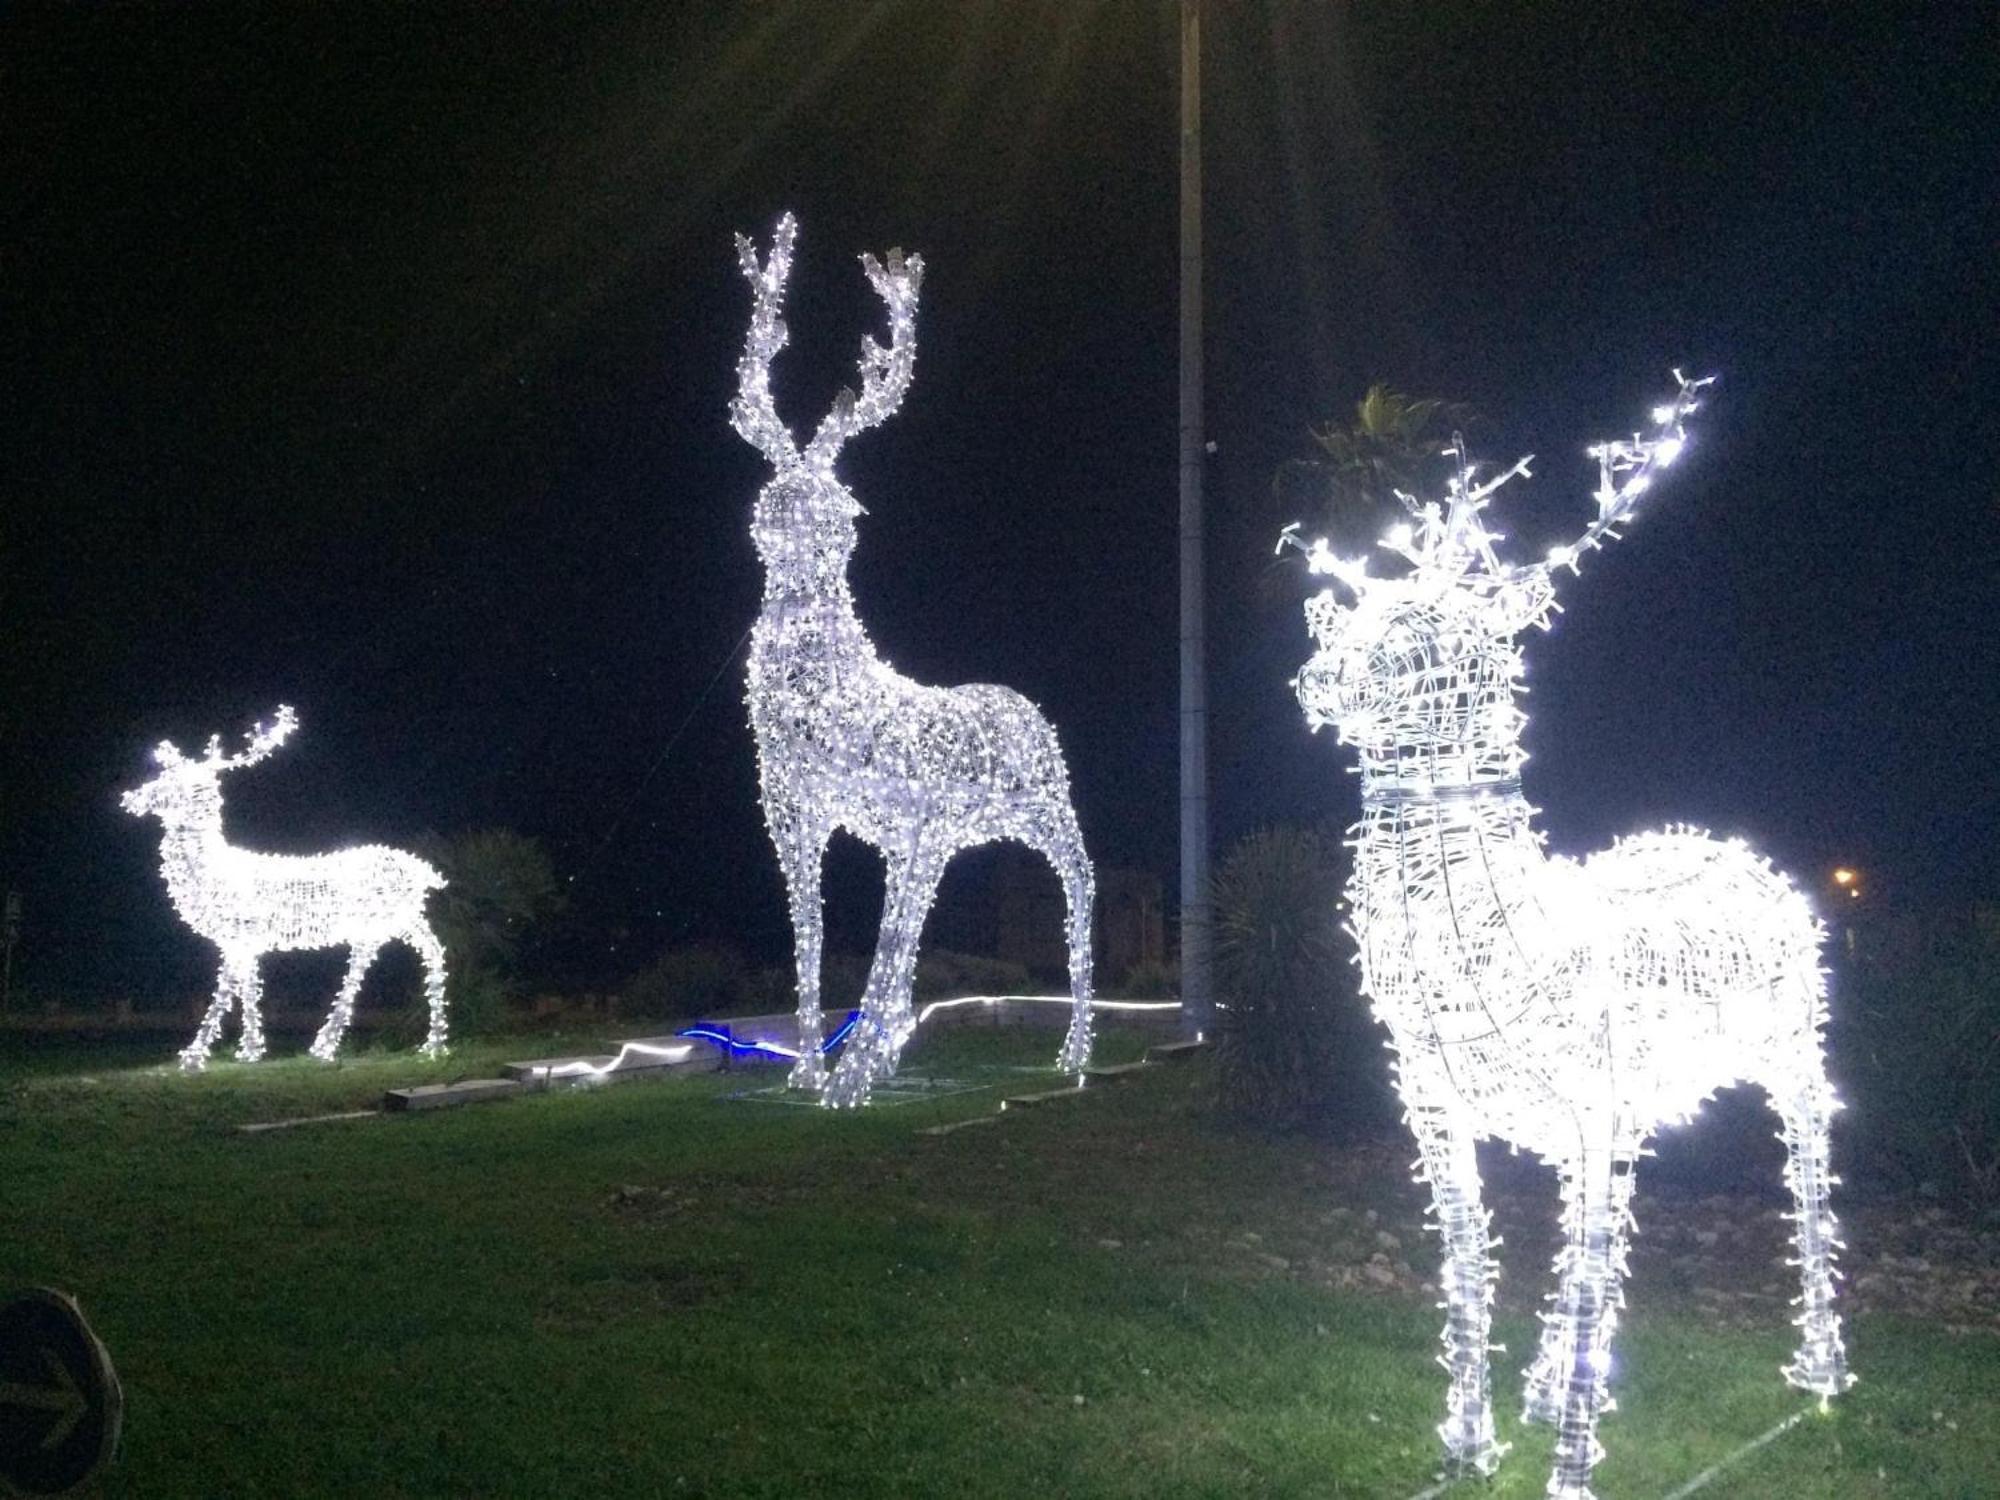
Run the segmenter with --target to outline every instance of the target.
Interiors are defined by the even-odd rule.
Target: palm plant
[[[1468,405],[1439,398],[1412,399],[1380,381],[1371,384],[1355,407],[1352,421],[1344,425],[1333,421],[1307,430],[1319,454],[1285,462],[1274,478],[1273,490],[1288,511],[1303,512],[1308,533],[1336,535],[1367,523],[1399,490],[1409,494],[1423,489],[1454,429],[1470,423],[1476,415]]]

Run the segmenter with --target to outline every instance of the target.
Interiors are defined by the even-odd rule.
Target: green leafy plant
[[[536,840],[506,829],[488,829],[428,842],[425,851],[446,877],[447,886],[433,897],[431,917],[446,951],[447,995],[451,1031],[460,1036],[480,1035],[505,1025],[521,996],[530,946],[537,933],[566,907],[565,897],[548,855]]]
[[[1177,998],[1179,991],[1179,969],[1175,963],[1146,960],[1132,965],[1109,992],[1118,998],[1140,1000]]]
[[[1356,404],[1351,422],[1330,421],[1307,431],[1318,452],[1311,457],[1286,461],[1274,475],[1273,492],[1288,513],[1300,515],[1313,531],[1342,536],[1375,522],[1377,511],[1394,501],[1395,492],[1423,493],[1440,472],[1439,458],[1454,429],[1468,425],[1477,417],[1468,405],[1439,398],[1412,399],[1376,381]],[[1364,544],[1373,541],[1373,534],[1351,538]]]
[[[1340,930],[1342,863],[1338,843],[1318,830],[1279,826],[1252,833],[1224,859],[1214,882],[1218,1016],[1218,1088],[1226,1112],[1278,1127],[1319,1127],[1395,1116],[1388,1100],[1382,1050],[1353,984],[1348,943]]]
[[[1985,907],[1954,920],[1931,920],[1912,938],[1875,955],[1864,953],[1835,975],[1831,1050],[1850,1097],[1843,1128],[1858,1157],[1893,1176],[1970,1207],[2000,1211],[2000,909]]]
[[[646,1016],[681,1019],[710,1018],[789,1006],[789,996],[775,1006],[764,976],[752,970],[738,950],[721,944],[695,943],[670,946],[630,980],[618,996],[620,1013],[629,1017]]]
[[[1026,966],[1017,962],[941,949],[922,952],[918,960],[913,985],[913,995],[920,1001],[975,995],[1023,994],[1035,992],[1032,979]]]

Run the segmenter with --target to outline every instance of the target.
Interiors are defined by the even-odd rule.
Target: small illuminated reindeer
[[[1473,1143],[1482,1137],[1508,1140],[1556,1164],[1563,1185],[1565,1243],[1537,1357],[1527,1374],[1525,1416],[1558,1427],[1551,1496],[1584,1500],[1595,1461],[1623,1271],[1635,1162],[1657,1127],[1690,1116],[1714,1089],[1742,1080],[1762,1084],[1782,1118],[1801,1278],[1801,1346],[1784,1373],[1791,1384],[1827,1398],[1851,1383],[1833,1302],[1836,1223],[1829,1209],[1828,1120],[1835,1107],[1820,1055],[1824,1000],[1819,924],[1794,886],[1742,843],[1683,829],[1628,838],[1581,864],[1546,856],[1521,787],[1520,632],[1548,622],[1556,574],[1615,534],[1659,471],[1679,456],[1701,383],[1683,381],[1676,399],[1654,411],[1654,435],[1599,445],[1598,517],[1578,538],[1535,566],[1504,566],[1480,517],[1491,494],[1529,462],[1477,484],[1460,441],[1446,508],[1399,496],[1413,518],[1381,543],[1412,566],[1385,579],[1315,543],[1309,561],[1353,596],[1346,606],[1328,588],[1305,606],[1318,650],[1294,683],[1309,722],[1332,725],[1360,754],[1362,815],[1349,894],[1365,992],[1392,1035],[1399,1087],[1432,1192],[1445,1252],[1447,1419],[1439,1429],[1451,1459],[1483,1474],[1498,1464],[1486,1367],[1493,1265]]]
[[[273,725],[254,728],[242,753],[227,757],[214,736],[200,758],[186,756],[167,740],[154,751],[160,774],[120,798],[127,813],[157,816],[163,824],[162,869],[172,903],[187,924],[222,950],[216,993],[194,1037],[179,1056],[184,1070],[202,1069],[233,1001],[241,1006],[240,1060],[256,1061],[266,1050],[260,1013],[259,959],[265,953],[343,946],[350,948],[348,969],[331,1011],[311,1046],[312,1055],[329,1062],[336,1054],[365,974],[383,945],[399,939],[416,950],[424,966],[431,1025],[423,1050],[434,1057],[446,1049],[444,950],[423,915],[428,892],[446,883],[434,867],[406,852],[372,844],[317,856],[276,856],[232,847],[223,836],[221,773],[261,762],[286,740],[298,723],[291,707],[279,707]]]
[[[833,470],[844,443],[896,411],[911,381],[921,256],[862,257],[863,269],[890,315],[890,347],[863,338],[860,395],[844,389],[803,450],[774,409],[769,366],[788,338],[779,312],[797,235],[795,220],[784,216],[765,262],[747,237],[736,239],[740,265],[754,292],[753,313],[730,415],[736,431],[766,456],[776,471],[757,496],[750,533],[766,573],[761,610],[751,635],[747,698],[758,749],[764,812],[788,886],[799,984],[799,1058],[790,1077],[794,1086],[821,1089],[822,1103],[843,1108],[864,1103],[876,1078],[890,1074],[915,1024],[909,997],[920,935],[944,869],[957,851],[997,839],[1019,840],[1050,859],[1065,887],[1073,1013],[1058,1065],[1079,1072],[1089,1057],[1093,878],[1070,799],[1067,774],[1054,730],[1026,698],[1001,686],[927,687],[909,681],[879,659],[857,616],[846,573],[862,508]],[[839,827],[879,849],[886,863],[886,892],[879,938],[856,1025],[829,1080],[821,1051],[822,862],[825,846]]]

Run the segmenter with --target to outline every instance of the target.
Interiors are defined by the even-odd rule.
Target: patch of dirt
[[[1261,1232],[1238,1229],[1214,1236],[1225,1264],[1246,1275],[1291,1275],[1337,1288],[1435,1297],[1438,1247],[1426,1221],[1427,1195],[1409,1176],[1409,1153],[1384,1144],[1345,1148],[1334,1155],[1326,1175],[1331,1205]],[[1695,1194],[1670,1188],[1649,1192],[1642,1179],[1634,1209],[1638,1229],[1631,1242],[1628,1305],[1691,1298],[1711,1319],[1729,1326],[1763,1327],[1788,1322],[1799,1282],[1791,1264],[1789,1199],[1767,1194]],[[1840,1301],[1847,1316],[1880,1312],[1913,1317],[1968,1336],[2000,1337],[2000,1227],[1973,1227],[1938,1207],[1882,1202],[1847,1205],[1834,1199],[1842,1236]],[[1537,1311],[1549,1287],[1559,1238],[1554,1173],[1525,1160],[1511,1158],[1489,1173],[1485,1188],[1502,1268],[1497,1300],[1511,1312]],[[1400,1174],[1409,1187],[1394,1186],[1390,1173]]]

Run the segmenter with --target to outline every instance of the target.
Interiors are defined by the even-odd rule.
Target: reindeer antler
[[[1599,515],[1574,542],[1552,547],[1544,563],[1512,570],[1514,574],[1546,573],[1564,565],[1576,572],[1583,554],[1601,548],[1604,538],[1617,538],[1616,527],[1630,518],[1656,471],[1674,462],[1686,442],[1685,419],[1700,407],[1698,392],[1715,382],[1714,375],[1691,381],[1675,368],[1678,390],[1673,400],[1656,407],[1651,414],[1656,428],[1651,438],[1636,434],[1629,440],[1616,439],[1593,445],[1587,452],[1600,463],[1600,484],[1596,493]]]
[[[235,769],[255,764],[266,758],[280,746],[297,727],[297,715],[290,705],[280,705],[270,727],[258,722],[246,738],[246,748],[242,753],[232,756],[222,755],[219,735],[210,737],[204,758],[221,769]]]
[[[730,422],[739,435],[763,452],[774,465],[783,466],[798,460],[794,437],[776,413],[770,386],[770,362],[787,343],[788,333],[780,313],[785,285],[789,275],[797,229],[795,217],[786,212],[776,227],[768,260],[760,262],[754,242],[740,232],[735,238],[740,268],[753,287],[753,312],[745,350],[738,364],[739,389],[730,406]]]
[[[867,253],[860,257],[866,276],[887,307],[890,323],[890,345],[885,350],[872,335],[863,335],[859,367],[863,385],[858,397],[851,388],[843,388],[810,442],[808,458],[827,465],[853,435],[886,419],[899,407],[912,379],[915,352],[914,319],[923,269],[922,255],[892,249],[881,263]]]

